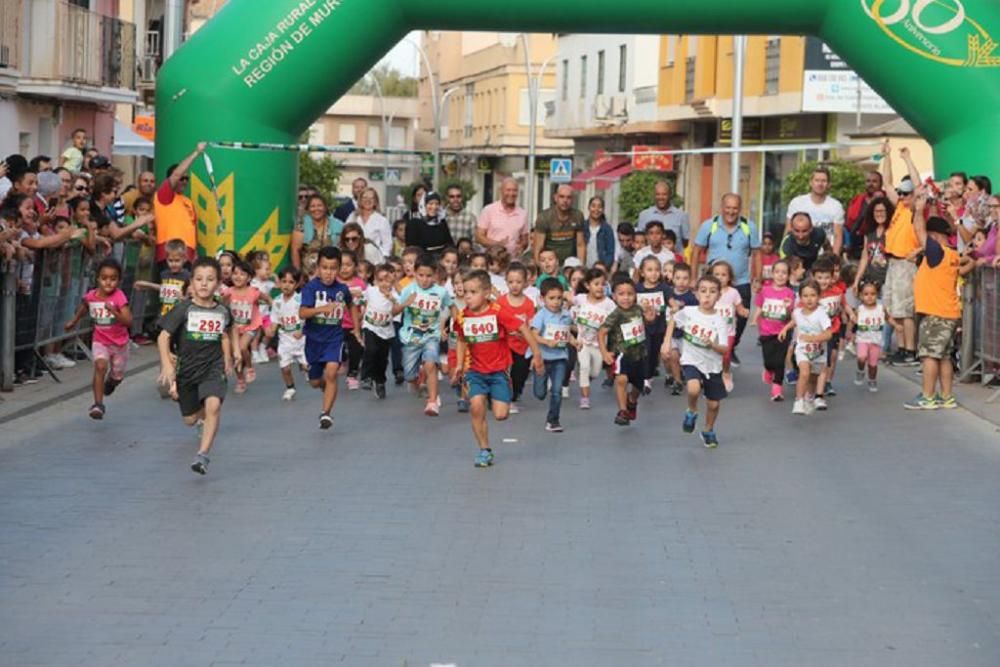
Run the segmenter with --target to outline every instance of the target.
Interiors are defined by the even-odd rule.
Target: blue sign
[[[568,183],[572,181],[573,166],[573,159],[553,158],[550,163],[550,180],[554,183]]]

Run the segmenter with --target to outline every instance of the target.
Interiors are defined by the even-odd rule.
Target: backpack
[[[720,220],[719,216],[714,216],[705,245],[706,253],[710,247],[711,239],[712,235],[718,231],[720,227]],[[740,216],[738,228],[743,231],[749,241],[751,241],[751,229],[750,225],[746,219]],[[752,250],[751,243],[748,243],[748,247],[747,252],[748,256],[752,256]]]

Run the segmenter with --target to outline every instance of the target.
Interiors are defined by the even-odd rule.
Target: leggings
[[[401,377],[403,373],[402,352],[402,346],[399,335],[402,324],[398,322],[394,322],[394,326],[396,335],[391,342],[391,359],[393,372]]]
[[[510,373],[512,385],[512,400],[517,401],[521,395],[530,372],[530,363],[525,356],[518,353],[512,350],[512,364]]]
[[[362,346],[353,333],[354,332],[345,332],[345,352],[347,357],[348,373],[348,377],[356,378],[360,369],[364,350]]]
[[[760,336],[764,368],[772,373],[773,380],[773,384],[782,386],[785,370],[785,364],[786,356],[790,341],[786,336],[786,341],[780,341],[777,335]]]
[[[596,346],[584,344],[581,350],[578,351],[579,369],[579,385],[582,389],[590,387],[592,380],[596,378],[600,374],[603,364],[599,348]]]
[[[362,371],[364,378],[372,380],[377,384],[385,384],[388,361],[393,339],[384,339],[366,328],[364,332],[365,344]]]
[[[659,367],[660,361],[660,350],[664,341],[665,335],[665,331],[662,332],[648,333],[646,340],[647,355],[646,356],[646,374],[647,378],[653,378]]]
[[[568,388],[570,384],[571,373],[576,366],[577,360],[577,351],[574,346],[570,345],[568,349],[569,356],[568,357],[566,371],[564,374],[562,386]]]

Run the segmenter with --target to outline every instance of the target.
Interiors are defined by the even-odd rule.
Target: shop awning
[[[618,169],[626,165],[630,164],[630,158],[626,157],[613,157],[602,162],[598,165],[574,177],[571,182],[573,189],[578,190],[584,190],[589,182],[593,181],[597,177]]]
[[[625,164],[621,165],[614,169],[603,174],[596,180],[595,187],[602,190],[610,188],[616,182],[633,171],[634,168],[632,163],[629,159]]]
[[[138,156],[154,158],[154,143],[144,138],[127,126],[115,119],[114,126],[114,141],[112,151],[113,156]]]

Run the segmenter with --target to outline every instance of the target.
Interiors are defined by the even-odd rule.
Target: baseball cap
[[[563,264],[563,268],[576,268],[582,266],[582,263],[579,258],[571,256],[566,259]]]
[[[105,156],[101,155],[97,155],[90,159],[89,165],[91,169],[100,169],[107,168],[111,166],[111,161]]]
[[[946,235],[951,235],[951,225],[944,219],[937,216],[932,216],[927,220],[926,229],[929,232],[938,233]]]
[[[912,180],[907,178],[901,181],[901,182],[896,189],[898,193],[907,194],[914,192],[915,186]]]

